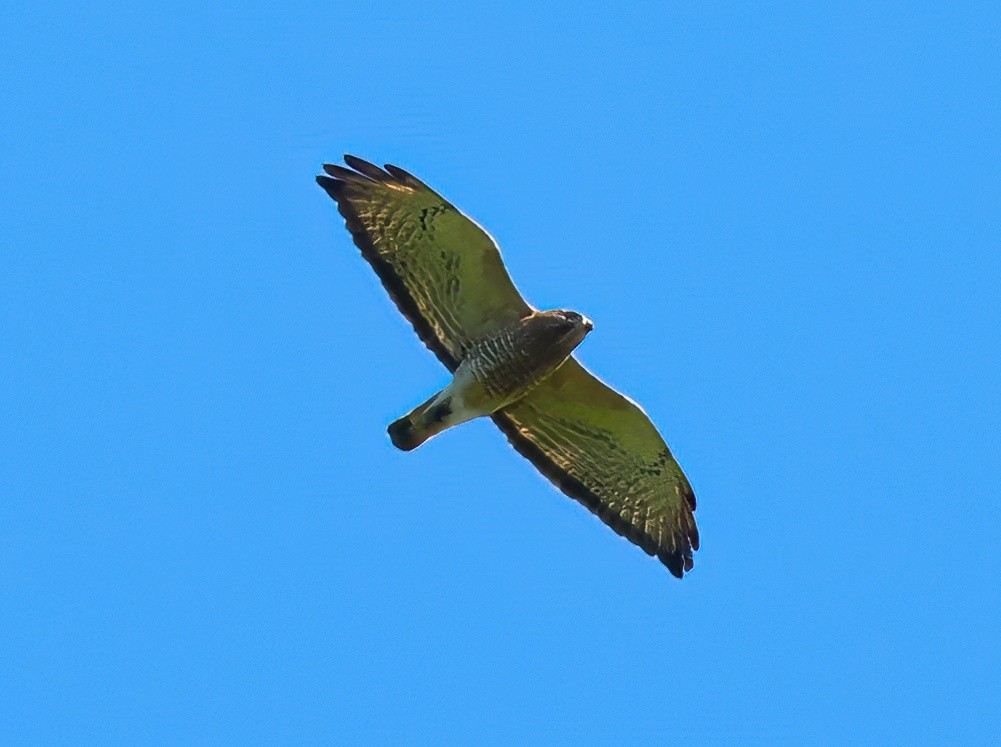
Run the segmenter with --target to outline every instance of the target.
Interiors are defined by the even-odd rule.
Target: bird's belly
[[[555,370],[565,357],[557,360],[544,356],[532,356],[517,345],[517,340],[506,341],[502,338],[489,339],[475,345],[456,371],[454,383],[464,406],[483,414],[492,413],[522,397]]]

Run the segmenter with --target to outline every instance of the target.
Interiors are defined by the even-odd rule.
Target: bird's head
[[[591,320],[577,312],[569,310],[558,309],[544,312],[539,315],[544,318],[550,333],[557,337],[561,344],[567,346],[570,351],[578,345],[593,328],[593,324]]]

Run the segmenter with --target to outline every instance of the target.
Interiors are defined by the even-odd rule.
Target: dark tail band
[[[393,445],[402,450],[407,451],[413,450],[425,440],[420,438],[418,433],[408,417],[403,417],[389,425],[387,430]]]

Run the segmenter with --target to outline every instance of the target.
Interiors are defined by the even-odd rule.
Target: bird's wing
[[[383,169],[353,156],[344,156],[349,168],[327,164],[317,181],[337,203],[356,244],[376,272],[399,309],[413,325],[420,338],[452,372],[456,369],[471,342],[532,312],[506,272],[497,244],[482,228],[412,175],[390,164]]]
[[[693,513],[696,503],[691,486],[657,429],[639,406],[601,382],[572,357],[523,398],[492,416],[514,447],[566,494],[586,506],[611,528],[663,562],[678,578],[693,567],[692,553],[700,544]]]

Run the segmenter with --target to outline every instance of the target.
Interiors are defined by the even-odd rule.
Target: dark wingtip
[[[333,164],[323,164],[323,170],[330,176],[343,181],[348,181],[363,182],[367,181],[361,174],[339,165]]]
[[[316,175],[316,183],[325,190],[330,196],[335,198],[343,186],[343,182],[325,175]]]
[[[344,160],[346,164],[359,173],[376,181],[386,181],[390,176],[377,166],[365,160],[349,154],[344,154]]]
[[[413,175],[401,168],[391,164],[385,164],[384,167],[386,171],[401,183],[410,185],[411,186],[421,185],[422,183],[418,180]]]
[[[671,548],[666,547],[656,554],[657,559],[661,561],[676,578],[683,578],[684,574],[691,571],[694,566],[693,552],[698,550],[698,534],[693,521],[690,527],[680,535],[676,535]]]
[[[411,174],[403,169],[388,163],[383,168],[350,154],[344,154],[344,161],[350,168],[335,164],[324,163],[322,167],[325,173],[341,181],[358,183],[370,181],[383,182],[395,182],[409,187],[413,189],[425,189],[432,192],[429,187]]]
[[[675,553],[667,554],[665,553],[658,556],[662,563],[667,567],[671,574],[678,578],[683,578],[685,567],[685,561],[680,553]]]

